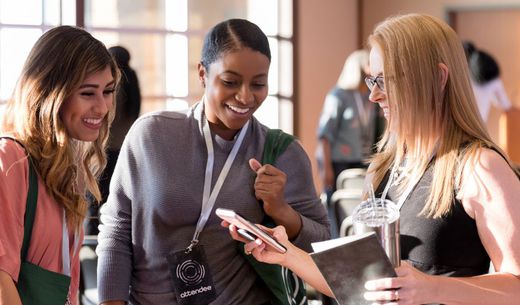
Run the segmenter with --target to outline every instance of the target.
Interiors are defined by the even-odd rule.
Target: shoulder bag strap
[[[25,261],[30,243],[36,210],[38,191],[37,177],[32,161],[30,157],[28,157],[29,175],[29,185],[26,203],[26,212],[24,218],[24,236],[22,248],[21,252],[21,256],[22,262]]]
[[[22,247],[21,252],[21,261],[24,262],[26,258],[31,239],[33,226],[36,210],[38,191],[37,175],[33,165],[32,160],[29,154],[27,154],[27,158],[29,171],[29,184],[26,203],[26,211],[24,217],[24,235]],[[25,149],[24,145],[19,141],[12,137],[6,136],[2,136],[1,138],[11,139],[16,142]]]
[[[269,164],[273,165],[278,157],[286,150],[290,143],[294,141],[295,137],[291,135],[286,133],[279,129],[268,129],[266,137],[262,161],[262,165]]]

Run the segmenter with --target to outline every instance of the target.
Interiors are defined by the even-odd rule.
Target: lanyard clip
[[[195,239],[191,241],[190,245],[186,248],[185,252],[186,254],[191,252],[192,251],[194,246],[198,244],[199,240]]]

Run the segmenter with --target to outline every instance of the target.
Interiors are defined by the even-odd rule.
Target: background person
[[[475,94],[477,105],[480,112],[481,116],[485,123],[488,121],[491,106],[493,105],[502,111],[508,111],[512,109],[512,104],[507,95],[502,81],[500,77],[500,69],[495,59],[485,51],[477,49],[471,42],[466,41],[463,44],[469,65],[472,82],[472,86]]]
[[[116,107],[115,116],[110,129],[109,138],[106,152],[107,156],[107,164],[99,179],[99,186],[102,198],[100,202],[105,203],[108,197],[110,182],[121,147],[124,138],[133,123],[139,116],[141,105],[141,96],[139,82],[136,72],[129,66],[130,54],[128,50],[121,46],[116,46],[108,48],[108,50],[115,60],[121,72],[121,77],[116,96]],[[97,235],[99,222],[99,204],[91,204],[89,207],[89,217],[85,231],[86,235]]]
[[[218,207],[232,209],[248,219],[259,223],[268,214],[277,224],[285,226],[292,242],[308,250],[311,242],[326,239],[330,236],[326,212],[317,195],[313,183],[310,161],[298,141],[291,143],[274,165],[263,165],[258,162],[262,157],[267,129],[252,116],[268,95],[268,75],[271,57],[267,37],[254,23],[240,19],[231,19],[215,25],[205,37],[199,69],[199,76],[205,94],[200,102],[191,107],[187,113],[173,112],[160,112],[147,115],[137,120],[126,137],[115,170],[108,200],[101,210],[101,221],[98,248],[98,269],[99,299],[102,304],[221,304],[268,304],[272,296],[228,234],[213,211]],[[205,266],[205,274],[200,285],[204,291],[188,291],[189,297],[178,291],[183,281],[174,272],[186,259],[193,259]],[[258,201],[263,200],[263,209]]]
[[[368,72],[368,50],[356,50],[346,59],[343,69],[335,87],[327,94],[319,122],[318,131],[319,145],[317,156],[322,181],[323,193],[326,193],[330,219],[332,224],[332,235],[337,237],[337,228],[334,213],[330,206],[330,199],[336,188],[336,182],[339,175],[343,170],[351,168],[367,168],[367,160],[374,151],[374,145],[378,139],[384,127],[384,119],[379,114],[377,107],[368,100],[369,92],[365,84],[364,79]]]
[[[104,203],[108,197],[110,180],[124,139],[130,128],[134,122],[139,116],[141,107],[141,95],[138,77],[134,69],[131,68],[129,64],[131,57],[129,51],[125,48],[121,46],[116,46],[108,48],[108,50],[115,60],[121,72],[121,78],[116,97],[116,108],[115,117],[110,129],[107,153],[107,166],[100,179],[100,186]]]
[[[105,164],[104,145],[107,139],[109,126],[113,116],[114,89],[118,80],[118,69],[104,45],[82,29],[68,26],[59,26],[48,31],[41,36],[32,49],[26,61],[12,97],[9,101],[1,125],[1,134],[17,140],[2,138],[0,142],[0,304],[16,305],[21,303],[16,287],[20,274],[22,241],[24,234],[24,219],[28,186],[28,168],[31,161],[38,176],[38,188],[37,205],[30,244],[27,255],[27,261],[49,271],[66,275],[71,277],[67,304],[78,304],[79,268],[79,250],[83,237],[81,225],[87,209],[86,192],[92,193],[97,200],[101,199],[96,180]],[[62,243],[66,248],[70,264],[66,263],[67,255],[62,255]]]

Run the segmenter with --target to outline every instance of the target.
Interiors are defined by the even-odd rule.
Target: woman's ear
[[[439,63],[438,66],[440,70],[440,74],[441,78],[440,79],[441,91],[444,91],[447,81],[449,74],[449,70],[447,66],[443,63]]]
[[[206,70],[202,63],[198,63],[198,69],[199,79],[204,89],[206,87],[205,80],[206,74]]]

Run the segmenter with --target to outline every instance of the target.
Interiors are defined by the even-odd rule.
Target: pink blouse
[[[24,230],[24,217],[28,187],[28,164],[25,151],[19,144],[9,139],[0,139],[0,269],[10,275],[13,280],[17,282],[20,269],[20,259]],[[63,210],[50,196],[47,192],[45,186],[40,177],[38,177],[38,200],[31,241],[27,256],[28,261],[50,271],[62,273],[62,228]],[[79,248],[74,253],[74,230],[69,229],[69,246],[71,261],[71,284],[69,292],[71,304],[77,304],[79,283]],[[79,235],[81,246],[83,235],[82,229]]]

